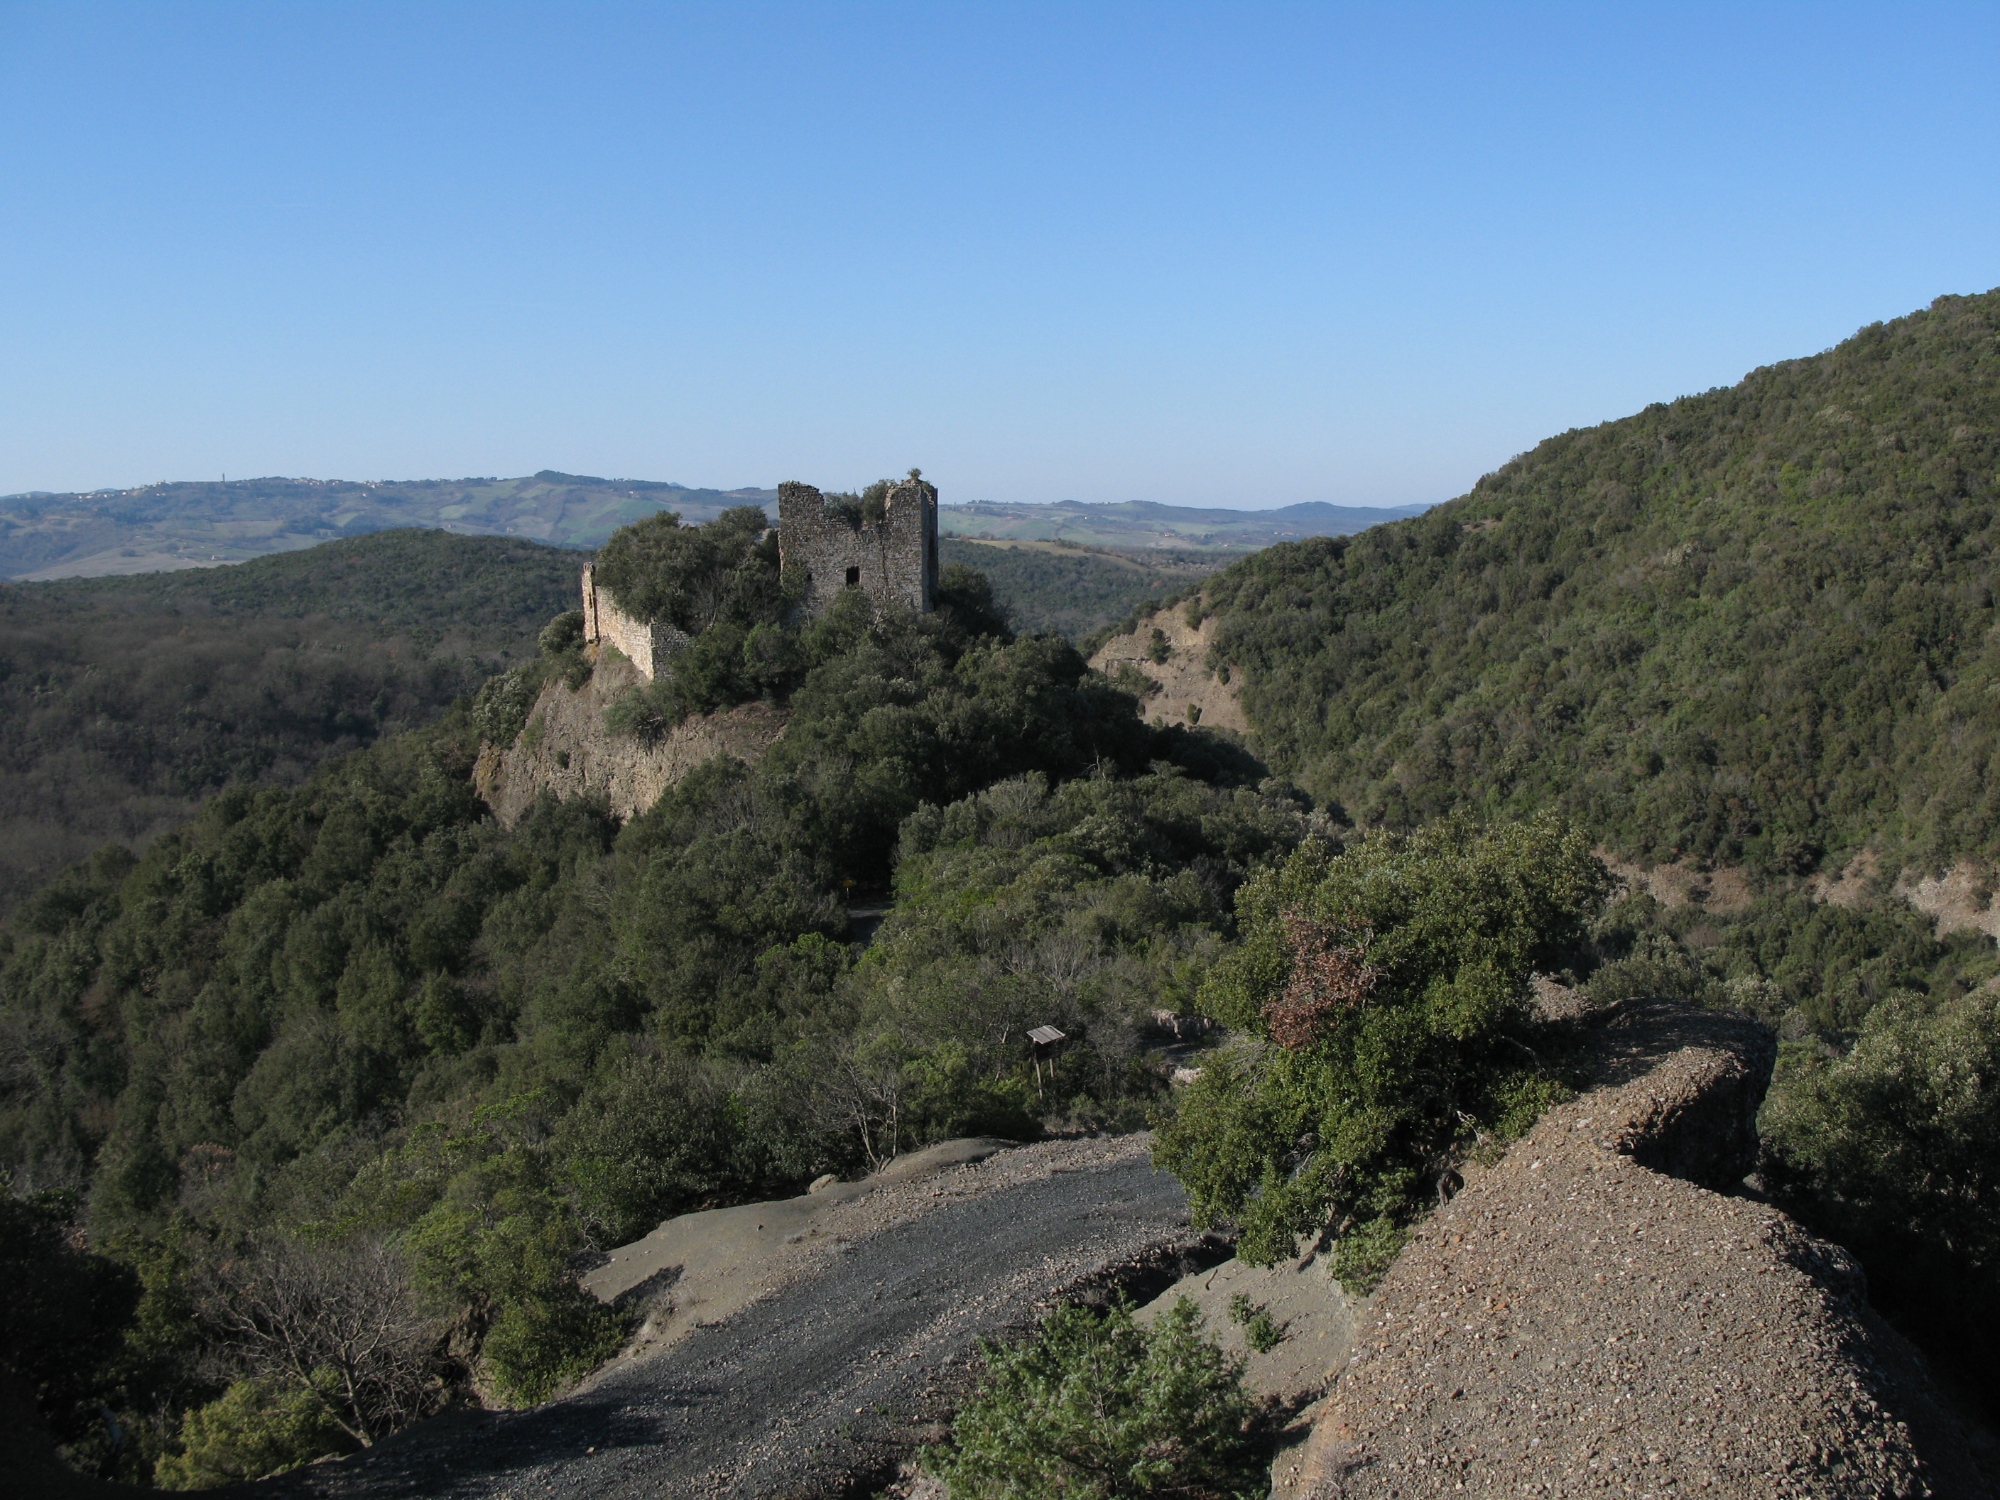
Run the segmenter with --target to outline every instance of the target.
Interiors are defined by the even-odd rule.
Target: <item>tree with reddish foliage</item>
[[[1155,1157],[1187,1186],[1195,1224],[1234,1223],[1241,1259],[1267,1265],[1297,1252],[1302,1238],[1329,1250],[1332,1269],[1349,1286],[1366,1290],[1393,1259],[1412,1221],[1451,1192],[1468,1152],[1518,1136],[1564,1088],[1543,1061],[1528,1003],[1530,977],[1584,962],[1590,921],[1602,907],[1609,879],[1583,831],[1552,819],[1487,827],[1456,814],[1409,836],[1380,830],[1343,847],[1316,838],[1242,887],[1237,899],[1240,940],[1205,976],[1198,1001],[1205,1013],[1240,1033],[1236,1042],[1209,1056],[1158,1135]]]
[[[1373,992],[1378,973],[1364,961],[1366,938],[1355,944],[1340,943],[1338,929],[1295,910],[1282,915],[1286,945],[1291,953],[1291,973],[1280,995],[1262,1007],[1272,1041],[1294,1051],[1312,1046],[1337,1024],[1342,1017],[1365,1003]]]

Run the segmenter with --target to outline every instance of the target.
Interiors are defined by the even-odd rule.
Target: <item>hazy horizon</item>
[[[1137,495],[1120,499],[1091,500],[1065,496],[1050,500],[1019,501],[988,497],[955,498],[945,493],[939,503],[946,508],[979,505],[1094,505],[1158,504],[1180,509],[1218,509],[1253,512],[1316,504],[1355,510],[1403,510],[1440,504],[1445,500],[1395,503],[1314,499],[1230,502],[1164,502]],[[471,475],[355,478],[333,475],[273,475],[244,475],[232,480],[221,474],[214,483],[249,483],[280,480],[296,483],[403,485],[461,481],[485,476]],[[557,470],[547,466],[531,473],[555,472],[612,483],[626,482],[663,485],[689,491],[729,494],[751,491],[775,493],[776,481],[766,484],[691,484],[678,480],[658,480],[639,475],[586,475],[576,470]],[[206,479],[185,477],[77,490],[28,490],[0,493],[0,501],[69,496],[84,498],[101,495],[136,493],[158,485],[209,483]],[[838,488],[837,484],[821,484],[821,488]],[[517,478],[526,476],[506,475],[497,478]]]

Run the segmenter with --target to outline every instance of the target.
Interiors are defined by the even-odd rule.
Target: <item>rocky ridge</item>
[[[1597,1494],[1858,1497],[1988,1496],[1966,1433],[1938,1397],[1916,1352],[1869,1307],[1858,1265],[1740,1185],[1756,1158],[1755,1118],[1772,1066],[1770,1035],[1750,1020],[1653,1002],[1583,1019],[1601,1031],[1605,1059],[1599,1086],[1553,1112],[1423,1225],[1376,1292],[1354,1354],[1336,1379],[1286,1490],[1304,1498]]]
[[[644,683],[638,669],[616,652],[604,652],[589,679],[573,691],[561,680],[550,681],[540,694],[517,741],[510,747],[484,746],[474,769],[475,786],[501,823],[511,828],[544,791],[562,800],[589,795],[604,796],[617,819],[626,820],[649,809],[665,791],[698,766],[720,754],[753,764],[781,734],[786,720],[781,710],[757,701],[713,714],[692,716],[651,745],[611,733],[604,724],[604,713],[621,694]]]

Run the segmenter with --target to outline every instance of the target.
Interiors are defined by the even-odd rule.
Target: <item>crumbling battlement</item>
[[[584,566],[581,577],[582,611],[584,618],[584,639],[587,644],[615,646],[648,681],[654,679],[658,667],[690,646],[690,637],[667,621],[640,622],[619,609],[611,595],[596,588],[593,565]]]
[[[820,489],[789,481],[779,486],[779,537],[781,568],[802,568],[806,587],[803,606],[811,615],[825,610],[846,588],[860,588],[879,604],[892,603],[926,614],[934,607],[938,573],[937,488],[915,476],[891,487],[877,517],[861,509],[830,508]],[[665,620],[641,621],[620,610],[610,593],[596,588],[593,566],[585,565],[580,579],[586,644],[615,646],[648,680],[692,643],[689,636]]]
[[[803,568],[806,576],[805,609],[816,614],[826,609],[847,588],[861,588],[879,603],[896,603],[925,614],[934,607],[938,573],[937,488],[913,476],[890,489],[880,519],[829,509],[822,491],[810,485],[789,481],[779,485],[779,530],[781,566]]]

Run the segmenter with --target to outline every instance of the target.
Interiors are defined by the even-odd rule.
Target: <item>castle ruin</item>
[[[934,608],[938,574],[937,488],[914,475],[892,486],[877,506],[840,499],[833,503],[815,486],[787,481],[779,486],[779,540],[781,569],[801,568],[805,587],[803,611],[816,615],[826,610],[846,589],[860,589],[879,604],[894,604],[925,614]],[[581,579],[584,641],[589,644],[615,646],[648,680],[692,643],[689,636],[665,620],[640,621],[620,610],[610,592],[597,589],[593,565],[584,566]]]
[[[654,680],[658,669],[692,644],[690,637],[667,620],[640,621],[622,611],[609,591],[600,591],[595,584],[594,565],[585,564],[581,579],[584,642],[600,646],[608,643],[626,656],[647,680]]]
[[[819,488],[789,481],[779,485],[779,537],[782,568],[802,567],[806,584],[804,607],[811,615],[825,611],[844,590],[858,587],[879,603],[894,603],[924,614],[934,607],[938,574],[937,487],[914,476],[891,487],[877,516],[866,506],[831,507]]]

